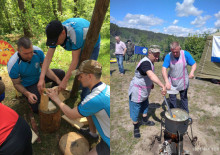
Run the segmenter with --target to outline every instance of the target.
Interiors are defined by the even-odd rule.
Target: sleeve
[[[58,45],[54,46],[49,46],[49,48],[56,48],[57,46]]]
[[[124,42],[122,42],[122,46],[123,50],[127,47],[126,46]]]
[[[11,79],[15,79],[19,78],[19,74],[18,69],[14,66],[13,66],[10,71],[9,74],[9,75]]]
[[[142,62],[140,66],[139,66],[137,70],[142,74],[140,75],[146,75],[146,73],[148,70],[152,70],[152,69],[151,65],[149,61],[146,61]]]
[[[43,52],[44,51],[38,51],[38,54],[40,58],[40,63],[43,63],[45,56]]]
[[[94,99],[92,99],[86,102],[87,99],[86,99],[89,95],[82,101],[82,102],[78,107],[78,111],[81,115],[86,117],[89,116],[93,115],[102,109],[102,107],[99,103],[99,101],[97,101]]]
[[[165,57],[163,65],[163,67],[168,68],[170,67],[170,54],[167,54]]]
[[[191,66],[195,64],[196,62],[195,61],[189,52],[186,51],[184,52],[187,64]]]

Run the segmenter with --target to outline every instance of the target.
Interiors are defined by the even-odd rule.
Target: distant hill
[[[130,40],[136,45],[148,47],[153,44],[160,45],[162,51],[169,51],[169,44],[173,41],[179,41],[182,47],[184,47],[184,42],[187,37],[177,37],[177,36],[160,33],[156,33],[151,31],[142,30],[131,28],[126,28],[117,26],[116,24],[110,23],[110,44],[111,54],[114,50],[115,46],[115,41],[114,37],[117,35],[119,35],[120,36],[122,41],[127,42],[125,41]]]

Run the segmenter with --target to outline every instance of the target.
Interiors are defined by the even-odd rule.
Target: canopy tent
[[[207,38],[203,52],[199,65],[198,70],[196,76],[196,77],[208,79],[215,79],[220,80],[220,63],[216,62],[211,62],[211,59],[213,55],[213,40],[214,36],[220,36],[220,32],[213,34],[207,37]],[[219,48],[217,51],[218,52],[220,52]],[[219,44],[218,46],[220,46]],[[215,51],[216,53],[216,50]]]

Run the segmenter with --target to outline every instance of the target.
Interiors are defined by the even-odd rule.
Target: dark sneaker
[[[141,136],[140,137],[140,132],[139,127],[138,129],[134,129],[134,138],[140,138]]]
[[[90,138],[88,139],[93,139],[94,141],[98,141],[99,137],[98,135],[96,136],[95,137],[90,134],[90,132],[89,127],[87,128],[82,128],[80,129],[80,133],[84,135],[84,136]]]
[[[150,126],[154,126],[156,124],[152,121],[148,121],[146,122],[142,120],[142,125]]]

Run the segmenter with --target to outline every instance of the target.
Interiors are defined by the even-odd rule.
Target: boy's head
[[[1,79],[0,81],[0,102],[4,100],[5,96],[5,86],[3,82],[2,81]]]

